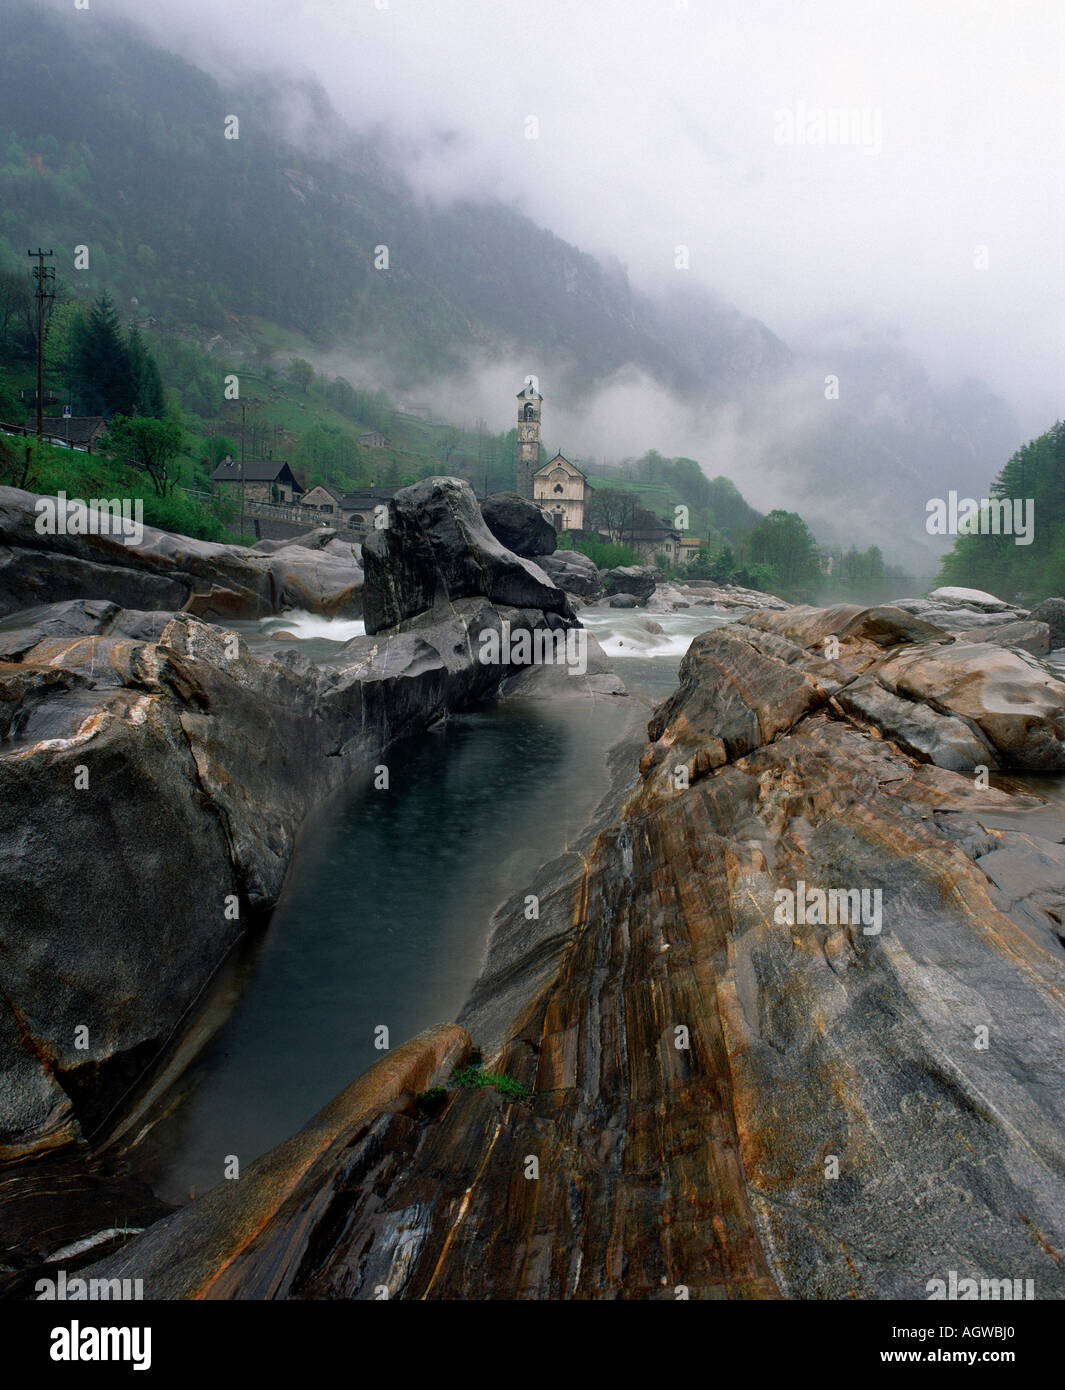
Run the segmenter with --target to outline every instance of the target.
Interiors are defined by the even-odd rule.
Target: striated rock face
[[[32,606],[77,599],[106,600],[131,610],[183,610],[204,618],[231,620],[261,617],[290,608],[341,616],[359,616],[363,575],[352,557],[290,543],[266,554],[240,546],[201,541],[145,526],[140,544],[124,544],[119,535],[38,534],[35,494],[0,486],[0,616]]]
[[[799,666],[845,709],[920,756],[947,767],[967,770],[981,765],[1002,770],[1065,771],[1065,684],[1046,666],[1020,651],[957,637],[899,609],[888,607],[861,609],[851,604],[827,609],[796,608],[783,613],[755,614],[747,620],[748,627],[789,644],[777,649],[733,625],[727,632],[793,667]],[[810,649],[824,651],[833,637],[839,644],[838,659],[816,658]]]
[[[328,667],[260,660],[232,633],[174,614],[154,639],[114,634],[158,621],[158,615],[117,614],[112,605],[68,605],[34,614],[28,633],[2,633],[6,663],[0,665],[0,898],[5,903],[0,928],[0,1158],[32,1152],[96,1129],[125,1088],[146,1066],[247,923],[276,900],[301,821],[340,783],[390,745],[454,709],[489,694],[514,669],[484,665],[478,659],[480,632],[509,620],[513,632],[543,626],[540,612],[497,608],[471,598],[417,620],[387,640],[355,638]],[[78,1025],[88,1026],[87,1046],[77,1046]]]
[[[384,755],[391,744],[494,692],[515,671],[501,638],[563,624],[566,598],[529,564],[503,550],[487,533],[469,494],[444,482],[416,493],[435,520],[419,529],[414,501],[400,503],[389,545],[398,573],[423,575],[417,563],[427,545],[449,602],[408,618],[386,637],[362,636],[341,647],[330,664],[315,664],[293,649],[274,659],[254,656],[241,638],[186,612],[123,609],[105,597],[35,606],[0,624],[0,1030],[0,1161],[24,1158],[99,1132],[130,1086],[142,1076],[239,935],[276,901],[300,825],[344,781]],[[489,573],[493,593],[529,594],[545,606],[514,607],[460,591],[468,575]],[[140,562],[162,557],[171,576],[184,539],[146,532]],[[379,614],[396,592],[392,580],[375,569],[367,583],[369,605]],[[317,551],[299,553],[351,576],[351,567]],[[486,660],[482,634],[495,633],[497,656]],[[288,549],[251,560],[262,566],[278,565]],[[23,503],[5,499],[14,516]]]
[[[517,555],[538,561],[538,557],[552,554],[557,548],[557,532],[537,505],[513,492],[503,492],[489,495],[480,506],[483,517],[493,536],[503,545]]]
[[[92,1266],[92,1277],[144,1279],[144,1298],[284,1298],[307,1273],[306,1233],[334,1202],[343,1201],[343,1194],[376,1172],[379,1181],[401,1164],[403,1153],[420,1130],[414,1097],[445,1078],[469,1051],[469,1036],[455,1024],[429,1029],[384,1056],[308,1123],[300,1132],[247,1167],[238,1180],[219,1185],[195,1203],[156,1224],[133,1245]],[[401,1258],[410,1233],[402,1225],[393,1230],[389,1251],[375,1250],[370,1263],[386,1263],[389,1256]]]
[[[438,476],[400,490],[389,504],[389,526],[369,533],[362,548],[366,574],[365,620],[367,633],[377,633],[440,603],[478,596],[513,607],[536,607],[565,619],[575,618],[566,595],[533,563],[510,552],[490,533],[467,482]]]
[[[297,1203],[262,1223],[255,1188],[196,1204],[126,1248],[122,1270],[160,1279],[166,1294],[372,1298],[378,1285],[403,1298],[674,1298],[680,1285],[694,1298],[928,1298],[930,1280],[948,1276],[1033,1279],[1036,1298],[1065,1296],[1065,949],[1065,826],[1041,798],[994,789],[905,751],[872,712],[849,714],[840,696],[865,680],[892,719],[891,695],[944,721],[1003,750],[1050,747],[1063,695],[1040,665],[1003,649],[930,637],[904,613],[844,608],[762,614],[697,639],[683,662],[678,690],[651,718],[648,744],[617,749],[617,783],[585,840],[530,883],[539,914],[530,919],[524,892],[500,911],[483,974],[459,1021],[500,1072],[531,1088],[528,1101],[452,1086],[442,1115],[397,1130],[388,1117],[304,1169]],[[209,1269],[180,1267],[186,1249],[204,1253]],[[839,638],[839,656],[822,655],[824,635]],[[113,1261],[86,1273],[121,1272]]]

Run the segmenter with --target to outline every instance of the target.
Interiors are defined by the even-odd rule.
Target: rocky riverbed
[[[460,1015],[394,1048],[295,1136],[173,1213],[142,1192],[137,1236],[81,1255],[86,1276],[144,1278],[147,1297],[676,1298],[916,1298],[946,1276],[1031,1279],[1039,1299],[1065,1295],[1065,1053],[1065,832],[1060,805],[1018,789],[1017,777],[1065,771],[1065,682],[1006,627],[1052,620],[1010,610],[991,596],[944,593],[895,605],[749,609],[691,642],[674,692],[612,752],[613,785],[584,836],[500,908],[480,978]],[[3,636],[5,835],[23,857],[4,856],[14,916],[3,927],[5,1022],[0,1099],[8,1167],[0,1171],[15,1295],[58,1239],[32,1238],[52,1163],[80,1154],[81,1207],[61,1235],[105,1210],[109,1177],[83,1162],[92,1140],[165,1044],[239,931],[275,901],[298,827],[313,805],[398,738],[502,687],[559,698],[559,671],[504,672],[474,659],[483,632],[571,630],[575,620],[556,576],[488,534],[465,487],[434,479],[399,496],[394,530],[365,548],[367,627],[329,662],[258,654],[189,613],[135,612],[84,594],[20,619]],[[561,690],[611,700],[622,690],[594,647],[586,674]],[[77,802],[79,765],[98,797]],[[87,1018],[89,1049],[78,1048],[74,1030]]]

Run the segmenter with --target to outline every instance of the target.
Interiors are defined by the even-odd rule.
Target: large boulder
[[[951,634],[893,605],[867,608],[844,604],[824,609],[798,607],[788,611],[755,613],[746,620],[747,626],[791,647],[765,648],[764,640],[750,635],[747,640],[791,666],[802,666],[821,688],[851,712],[863,716],[881,734],[940,765],[961,770],[981,765],[1002,770],[1045,772],[1065,770],[1065,685],[1050,669],[1013,646]]]
[[[591,559],[579,551],[559,549],[552,554],[537,555],[533,557],[533,562],[546,573],[553,582],[566,593],[587,599],[594,598],[601,586],[600,571]]]
[[[1052,650],[1065,647],[1065,598],[1056,597],[1044,600],[1031,610],[1029,616],[1031,620],[1046,623],[1049,628],[1049,633]]]
[[[323,525],[304,533],[279,539],[266,539],[258,541],[251,549],[257,552],[271,554],[290,545],[297,545],[312,550],[325,549],[338,535],[336,528]]]
[[[1065,683],[1052,676],[1048,668],[1018,651],[994,643],[958,642],[946,646],[905,648],[876,667],[876,678],[886,689],[908,701],[918,700],[941,714],[960,717],[988,741],[999,768],[1042,772],[1065,771]]]
[[[346,780],[394,742],[497,690],[515,667],[483,660],[489,630],[501,655],[505,622],[512,636],[562,621],[538,610],[497,607],[484,598],[462,598],[410,620],[399,634],[351,639],[327,664],[316,664],[294,649],[284,661],[255,656],[237,634],[185,614],[162,615],[127,612],[105,602],[68,603],[35,610],[0,631],[0,1148],[0,1162],[67,1145],[93,1132],[154,1059],[243,930],[276,902],[302,820]],[[79,1026],[88,1027],[88,1046],[79,1046]]]
[[[989,612],[1001,612],[1011,608],[1008,603],[987,592],[959,586],[941,586],[931,591],[928,596],[931,601],[941,606],[955,606],[979,609]]]
[[[534,503],[513,492],[503,492],[489,495],[481,504],[481,512],[490,531],[505,547],[521,557],[530,558],[552,554],[557,548],[557,531]]]
[[[1048,655],[1052,645],[1049,625],[1044,621],[1016,620],[989,628],[977,630],[973,635],[973,640],[980,642],[991,642],[1004,646],[1013,647],[1037,656]]]
[[[619,566],[606,571],[603,576],[604,590],[607,598],[619,593],[632,594],[642,603],[650,599],[655,590],[656,584],[655,572],[652,567],[642,566]]]
[[[362,572],[352,557],[288,542],[267,553],[240,546],[203,541],[147,526],[136,540],[101,531],[98,511],[69,501],[81,533],[46,534],[37,530],[39,496],[19,489],[0,487],[0,616],[33,606],[80,599],[105,600],[133,610],[186,611],[200,617],[223,620],[254,619],[297,607],[333,616],[357,617],[361,611]]]
[[[368,533],[363,545],[366,633],[378,633],[436,605],[467,597],[484,596],[494,602],[521,608],[534,608],[572,620],[576,617],[566,596],[537,565],[505,548],[489,531],[469,484],[457,478],[433,477],[398,491],[389,505],[388,526]]]

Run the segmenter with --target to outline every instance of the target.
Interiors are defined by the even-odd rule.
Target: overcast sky
[[[695,275],[798,347],[814,350],[868,322],[894,333],[941,377],[977,373],[1008,398],[1028,433],[1043,429],[1061,412],[1065,359],[1065,5],[1055,0],[545,0],[90,0],[98,14],[115,6],[224,79],[233,58],[312,72],[342,113],[357,126],[378,121],[434,153],[413,170],[420,186],[437,196],[494,193],[516,201],[536,220],[587,251],[615,253],[642,287],[675,276],[675,247],[687,245]],[[819,113],[854,111],[854,128],[818,127]],[[529,116],[539,119],[539,138],[527,139]]]

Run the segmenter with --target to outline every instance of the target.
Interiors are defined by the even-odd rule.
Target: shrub
[[[453,1085],[468,1088],[493,1087],[501,1093],[510,1097],[521,1100],[529,1098],[531,1093],[525,1086],[511,1077],[501,1074],[484,1071],[477,1067],[470,1066],[453,1071],[450,1080]]]
[[[445,1087],[438,1086],[416,1094],[416,1104],[419,1112],[427,1118],[433,1118],[439,1114],[447,1104],[448,1092]]]

